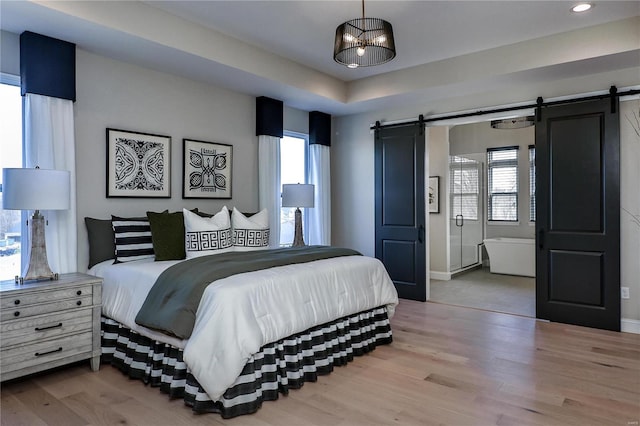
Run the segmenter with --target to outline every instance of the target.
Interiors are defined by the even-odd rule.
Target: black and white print
[[[233,245],[237,247],[266,248],[269,246],[270,229],[233,229]]]
[[[185,139],[183,140],[184,156],[183,198],[212,198],[231,199],[232,146],[230,145]]]
[[[231,228],[226,228],[228,229],[216,230],[186,232],[185,243],[186,241],[186,252],[196,252],[226,249],[232,247]]]
[[[132,132],[114,129],[107,129],[107,197],[170,197],[170,137],[143,133]]]

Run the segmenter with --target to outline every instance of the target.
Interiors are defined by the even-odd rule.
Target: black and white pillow
[[[248,218],[240,212],[234,207],[231,218],[231,223],[233,235],[233,241],[234,251],[248,251],[265,249],[269,247],[270,232],[268,210],[264,209],[258,213]]]
[[[184,223],[185,225],[185,243],[186,259],[202,256],[227,252],[232,249],[231,226],[228,209],[224,206],[220,211],[212,217],[202,217],[183,208]]]
[[[155,256],[153,247],[151,230],[148,218],[127,218],[112,216],[112,226],[114,231],[115,243],[116,259],[114,263],[119,263],[151,258]]]

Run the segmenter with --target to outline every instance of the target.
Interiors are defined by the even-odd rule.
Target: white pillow
[[[206,255],[223,253],[232,250],[231,227],[228,208],[225,205],[221,210],[212,217],[208,218],[202,217],[186,209],[183,209],[185,228],[185,244],[186,258],[188,259]]]
[[[264,209],[258,213],[248,218],[234,207],[232,212],[231,221],[233,240],[234,251],[249,251],[265,249],[269,247],[269,240],[270,234],[268,210]]]

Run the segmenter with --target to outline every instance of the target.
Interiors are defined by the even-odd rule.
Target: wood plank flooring
[[[561,324],[541,322],[528,318],[441,304],[412,302],[402,300],[392,321],[395,343],[377,348],[374,352],[336,370],[274,402],[266,402],[256,414],[225,420],[214,414],[195,415],[179,400],[170,400],[156,389],[127,378],[114,368],[103,365],[98,373],[91,373],[88,362],[2,384],[0,421],[3,425],[333,425],[638,425],[640,420],[640,335],[604,331]]]

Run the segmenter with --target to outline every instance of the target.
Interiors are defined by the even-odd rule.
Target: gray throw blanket
[[[158,278],[148,295],[135,320],[137,324],[164,332],[184,339],[190,337],[194,326],[196,313],[203,293],[208,285],[214,281],[237,274],[286,265],[344,256],[361,255],[356,251],[349,249],[324,246],[307,246],[301,247],[243,252],[231,252],[194,258],[179,263],[165,270]]]

